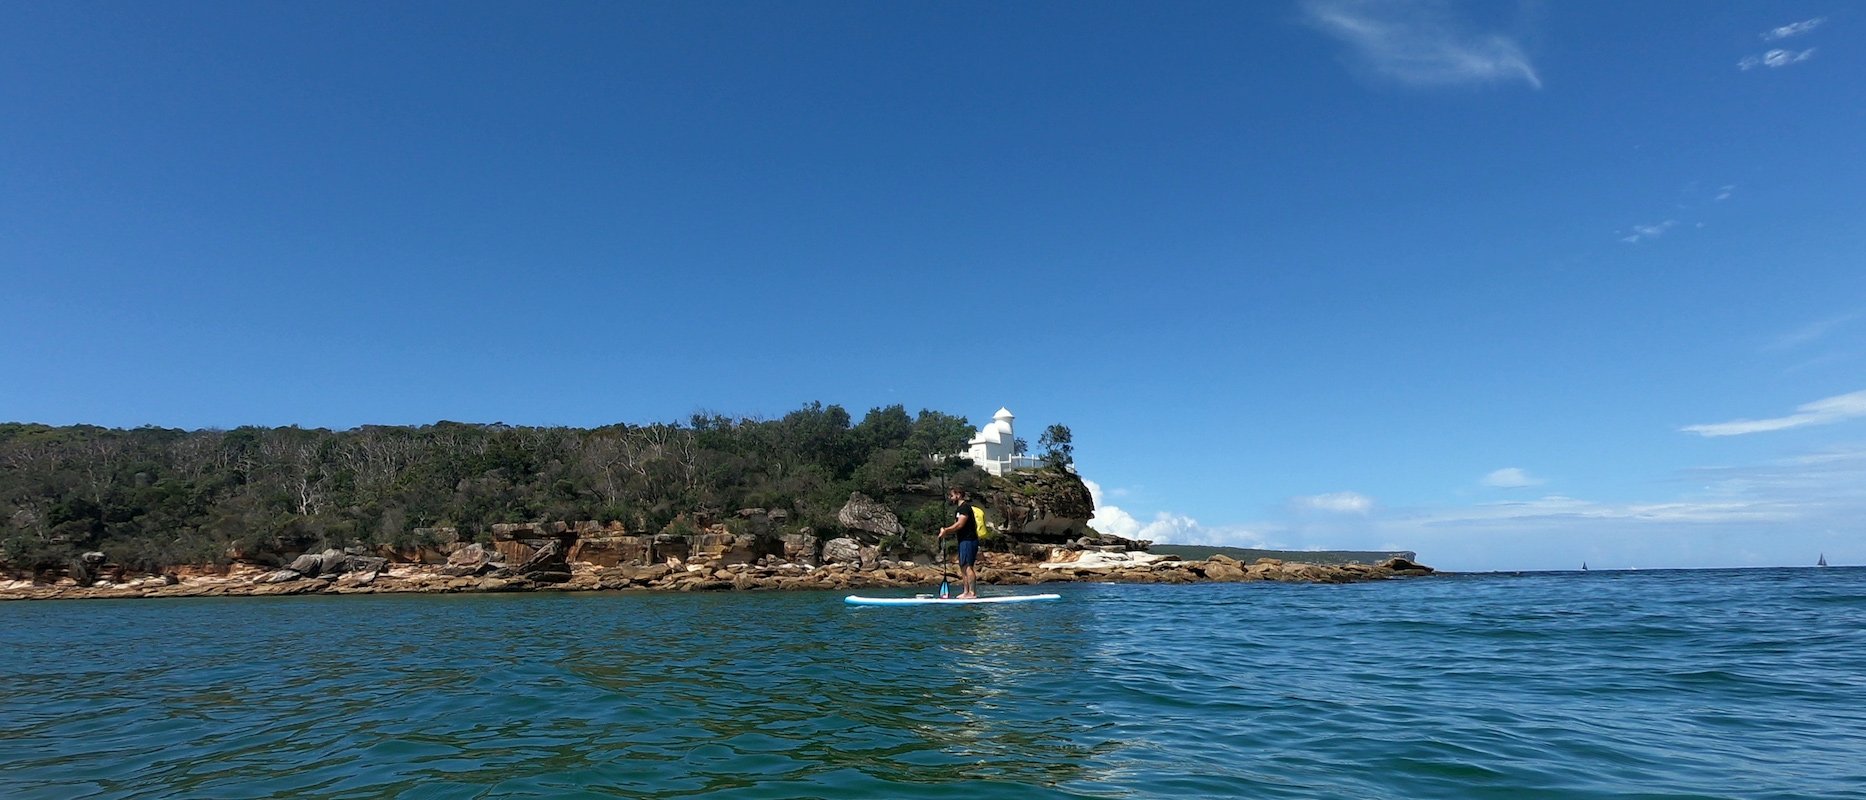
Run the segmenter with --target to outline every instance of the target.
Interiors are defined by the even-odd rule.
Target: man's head
[[[947,497],[949,502],[955,504],[961,504],[966,500],[967,496],[966,490],[957,486],[948,488]]]

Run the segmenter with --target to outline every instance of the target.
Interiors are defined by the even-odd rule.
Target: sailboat
[[[1823,553],[1818,557],[1817,566],[1822,567],[1828,566]]]
[[[1588,571],[1589,569],[1586,562],[1584,561],[1582,566],[1582,570],[1584,571]]]

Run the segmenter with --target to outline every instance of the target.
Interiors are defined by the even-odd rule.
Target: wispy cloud
[[[1835,331],[1859,319],[1861,315],[1857,313],[1852,313],[1815,321],[1778,336],[1767,345],[1770,350],[1789,350],[1816,343],[1826,338]]]
[[[1637,243],[1643,240],[1657,238],[1679,225],[1679,221],[1674,219],[1668,219],[1662,222],[1653,224],[1631,226],[1632,233],[1621,236],[1621,241],[1629,243]]]
[[[1855,418],[1866,417],[1866,390],[1815,401],[1799,406],[1794,414],[1761,420],[1737,420],[1721,423],[1686,426],[1680,430],[1708,437],[1730,436],[1782,430],[1806,426],[1831,424]]]
[[[1814,18],[1777,27],[1761,34],[1761,38],[1765,41],[1776,41],[1808,33],[1819,27],[1826,21],[1823,16]]]
[[[1737,187],[1734,185],[1725,185],[1720,188],[1714,199],[1720,202],[1730,199],[1733,195],[1734,191]]]
[[[1523,488],[1544,484],[1544,480],[1530,475],[1525,470],[1514,467],[1497,469],[1485,476],[1482,481],[1484,485],[1496,488]]]
[[[1805,50],[1796,51],[1781,49],[1773,49],[1762,54],[1746,56],[1737,63],[1741,70],[1747,71],[1760,67],[1779,68],[1811,59],[1816,52],[1816,48],[1810,48]]]
[[[1816,54],[1816,48],[1796,49],[1774,48],[1763,53],[1746,56],[1736,63],[1740,70],[1749,71],[1762,67],[1781,68],[1808,60]],[[1761,34],[1763,41],[1775,42],[1809,33],[1824,24],[1825,17],[1817,17],[1776,27]]]
[[[1555,495],[1530,500],[1483,504],[1462,509],[1443,509],[1420,521],[1424,527],[1488,526],[1507,521],[1519,523],[1541,522],[1557,524],[1579,520],[1610,520],[1672,523],[1687,522],[1778,522],[1793,519],[1789,509],[1775,507],[1771,503],[1740,499],[1716,498],[1659,502],[1612,504]]]
[[[1366,514],[1374,507],[1373,498],[1351,491],[1343,491],[1293,498],[1293,504],[1300,509],[1339,513]]]
[[[1517,41],[1500,33],[1478,31],[1454,17],[1444,4],[1427,0],[1403,0],[1399,2],[1376,2],[1372,0],[1305,0],[1302,7],[1310,24],[1350,46],[1361,63],[1381,77],[1411,86],[1443,86],[1522,81],[1539,90],[1542,80]]]

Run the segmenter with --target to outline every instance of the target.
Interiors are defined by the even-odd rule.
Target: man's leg
[[[977,543],[973,541],[967,541],[960,544],[961,561],[960,568],[962,583],[962,598],[976,597],[974,586],[976,577],[975,563],[977,555]]]

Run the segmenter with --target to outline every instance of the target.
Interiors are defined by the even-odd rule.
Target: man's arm
[[[951,533],[955,533],[961,529],[966,523],[966,518],[964,513],[959,513],[956,517],[955,522],[947,527],[940,530],[936,538],[942,538]]]

